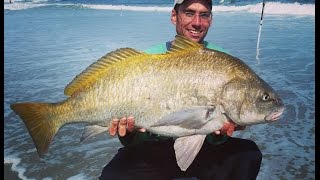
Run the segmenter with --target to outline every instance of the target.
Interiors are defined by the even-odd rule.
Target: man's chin
[[[190,39],[194,41],[199,43],[200,42],[200,38],[191,36],[190,38],[189,36]]]
[[[203,38],[199,36],[200,37],[196,36],[190,36],[192,37],[188,37],[195,42],[200,43],[203,41]]]

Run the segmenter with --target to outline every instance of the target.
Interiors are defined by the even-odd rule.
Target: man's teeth
[[[199,34],[200,32],[201,31],[197,31],[191,30],[190,32],[194,34]]]

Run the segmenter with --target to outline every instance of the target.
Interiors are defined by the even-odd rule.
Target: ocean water
[[[171,1],[125,0],[121,1],[85,0],[53,1],[39,0],[15,1],[11,3],[7,0],[4,3],[4,155],[5,175],[10,179],[97,179],[103,168],[111,159],[121,145],[117,138],[110,138],[106,135],[101,135],[84,142],[79,142],[84,125],[80,124],[67,125],[60,130],[51,144],[49,152],[39,159],[34,145],[22,121],[12,111],[8,105],[15,102],[33,101],[56,102],[66,99],[63,93],[64,87],[79,73],[96,60],[111,51],[124,47],[131,47],[139,50],[143,50],[160,42],[171,40],[175,35],[175,30],[170,21]],[[269,124],[264,124],[247,127],[245,131],[237,132],[233,136],[254,140],[263,154],[262,166],[258,175],[258,180],[279,179],[315,179],[315,36],[315,8],[314,1],[267,1],[265,9],[259,47],[257,50],[258,32],[262,5],[260,1],[225,1],[215,1],[213,9],[213,24],[206,38],[207,41],[216,43],[241,59],[251,67],[279,93],[287,107],[280,121]]]

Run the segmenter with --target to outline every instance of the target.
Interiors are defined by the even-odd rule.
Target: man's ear
[[[171,17],[171,22],[175,25],[176,25],[177,19],[177,13],[174,8],[173,10],[172,8]]]

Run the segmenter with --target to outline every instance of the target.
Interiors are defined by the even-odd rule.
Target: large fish
[[[177,162],[181,170],[185,171],[193,161],[201,148],[206,135],[220,129],[226,121],[232,121],[239,125],[250,125],[269,122],[277,120],[284,110],[284,106],[281,100],[274,90],[251,69],[247,65],[237,58],[222,52],[208,49],[199,44],[180,36],[176,36],[170,51],[164,54],[152,55],[140,52],[130,48],[122,48],[106,55],[91,65],[74,79],[65,89],[65,95],[70,96],[62,102],[52,103],[43,103],[31,102],[11,104],[13,111],[18,114],[25,124],[35,144],[38,154],[41,155],[48,151],[49,145],[55,135],[62,126],[69,123],[85,122],[89,123],[83,134],[83,139],[90,137],[108,130],[108,126],[112,118],[118,118],[131,115],[135,117],[135,126],[144,128],[153,133],[176,138],[174,146]]]

